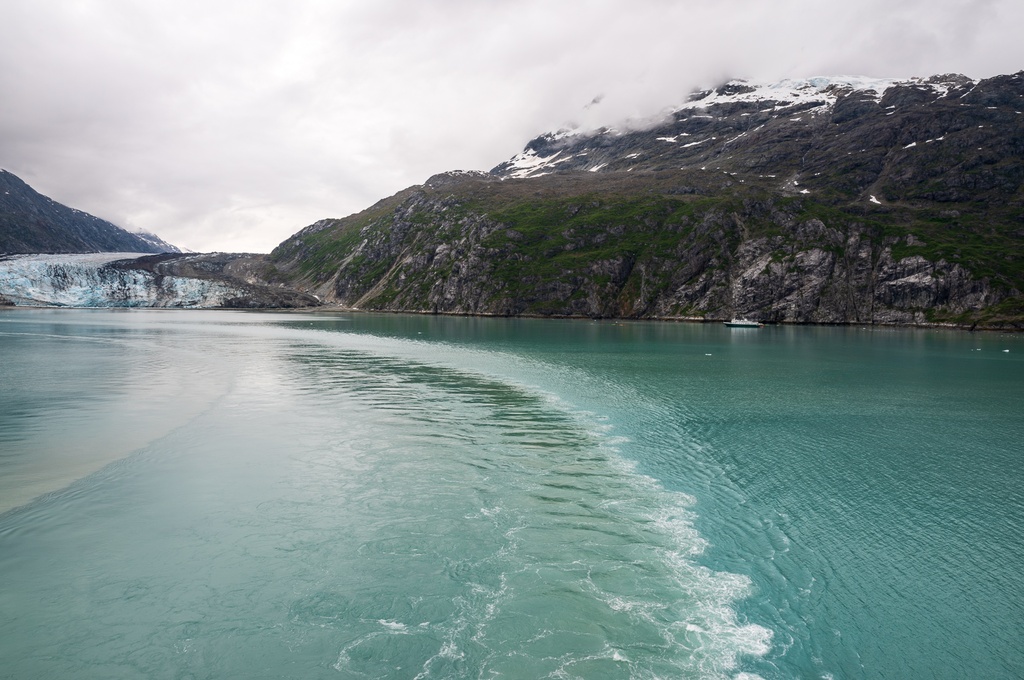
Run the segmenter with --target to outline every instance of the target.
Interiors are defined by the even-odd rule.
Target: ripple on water
[[[54,518],[45,532],[0,534],[4,549],[30,556],[20,565],[5,564],[5,604],[21,608],[29,625],[1,630],[25,664],[19,669],[98,677],[112,665],[151,675],[202,670],[230,675],[334,672],[350,677],[729,677],[744,655],[764,655],[771,636],[768,630],[738,620],[732,605],[751,591],[748,578],[699,566],[705,543],[693,528],[692,497],[666,490],[622,459],[608,424],[544,394],[479,374],[379,350],[313,343],[303,334],[301,343],[252,337],[243,354],[232,337],[211,338],[205,354],[238,364],[231,392],[198,417],[187,432],[174,432],[136,455],[131,475],[99,475],[86,481],[75,500],[53,501]],[[47,658],[76,659],[75,664],[40,661]]]
[[[705,545],[692,526],[691,497],[666,491],[618,457],[607,426],[541,395],[465,373],[376,359],[367,367],[352,355],[319,363],[307,356],[304,365],[331,372],[333,385],[358,382],[358,400],[375,407],[383,397],[372,388],[378,372],[387,373],[387,400],[400,399],[405,422],[388,421],[405,429],[399,438],[388,438],[394,449],[377,453],[390,488],[361,509],[377,516],[397,503],[403,521],[376,527],[379,535],[360,543],[356,552],[369,562],[399,558],[437,566],[452,606],[443,616],[426,616],[419,609],[437,601],[426,593],[407,593],[409,608],[396,617],[394,607],[360,613],[359,634],[341,649],[335,668],[366,674],[366,649],[391,658],[392,636],[419,636],[432,641],[415,643],[424,655],[440,638],[444,642],[423,666],[424,677],[441,677],[471,667],[483,672],[560,677],[652,677],[690,673],[701,676],[727,673],[743,654],[765,654],[771,635],[766,629],[738,622],[730,606],[750,590],[747,578],[699,567],[694,560]],[[412,449],[417,452],[413,466],[402,460]],[[412,389],[397,377],[414,375]],[[376,630],[382,621],[390,622],[388,630]],[[431,490],[421,497],[417,483]],[[450,434],[439,439],[435,429]]]

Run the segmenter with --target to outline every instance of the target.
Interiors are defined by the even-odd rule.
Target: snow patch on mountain
[[[534,149],[529,148],[508,161],[509,170],[507,176],[514,178],[522,178],[539,176],[539,174],[548,174],[544,170],[571,159],[571,156],[559,158],[563,152],[559,151],[553,155],[546,157],[540,157]]]
[[[872,93],[879,101],[887,89],[903,81],[892,79],[881,79],[858,76],[835,76],[831,77],[815,77],[804,79],[788,79],[768,84],[753,83],[743,80],[732,80],[717,88],[694,93],[689,101],[676,108],[675,112],[691,109],[701,109],[720,104],[763,102],[776,102],[776,108],[787,108],[797,105],[817,104],[832,107],[841,94],[852,92]]]

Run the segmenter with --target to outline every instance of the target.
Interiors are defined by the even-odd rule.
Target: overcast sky
[[[521,150],[537,134],[569,125],[594,126],[648,118],[683,100],[692,89],[736,77],[771,81],[817,75],[920,76],[958,71],[977,79],[1024,69],[1023,0],[398,0],[145,0],[0,0],[0,166],[18,175],[41,193],[130,229],[146,229],[179,246],[195,250],[267,252],[289,235],[320,218],[346,216],[433,174],[452,169],[487,170]]]

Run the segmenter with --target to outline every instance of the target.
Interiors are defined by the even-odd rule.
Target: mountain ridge
[[[133,233],[102,219],[59,203],[39,193],[11,172],[0,169],[0,254],[124,252],[152,253],[181,252],[178,248],[149,233]]]

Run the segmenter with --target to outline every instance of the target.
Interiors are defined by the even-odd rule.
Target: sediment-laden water
[[[9,310],[0,318],[0,678],[807,678],[1020,677],[1024,668],[1018,633],[1024,626],[1024,496],[1020,461],[1024,436],[1024,344],[1019,337],[934,331],[809,328],[734,329],[705,325],[358,315],[76,310]]]

